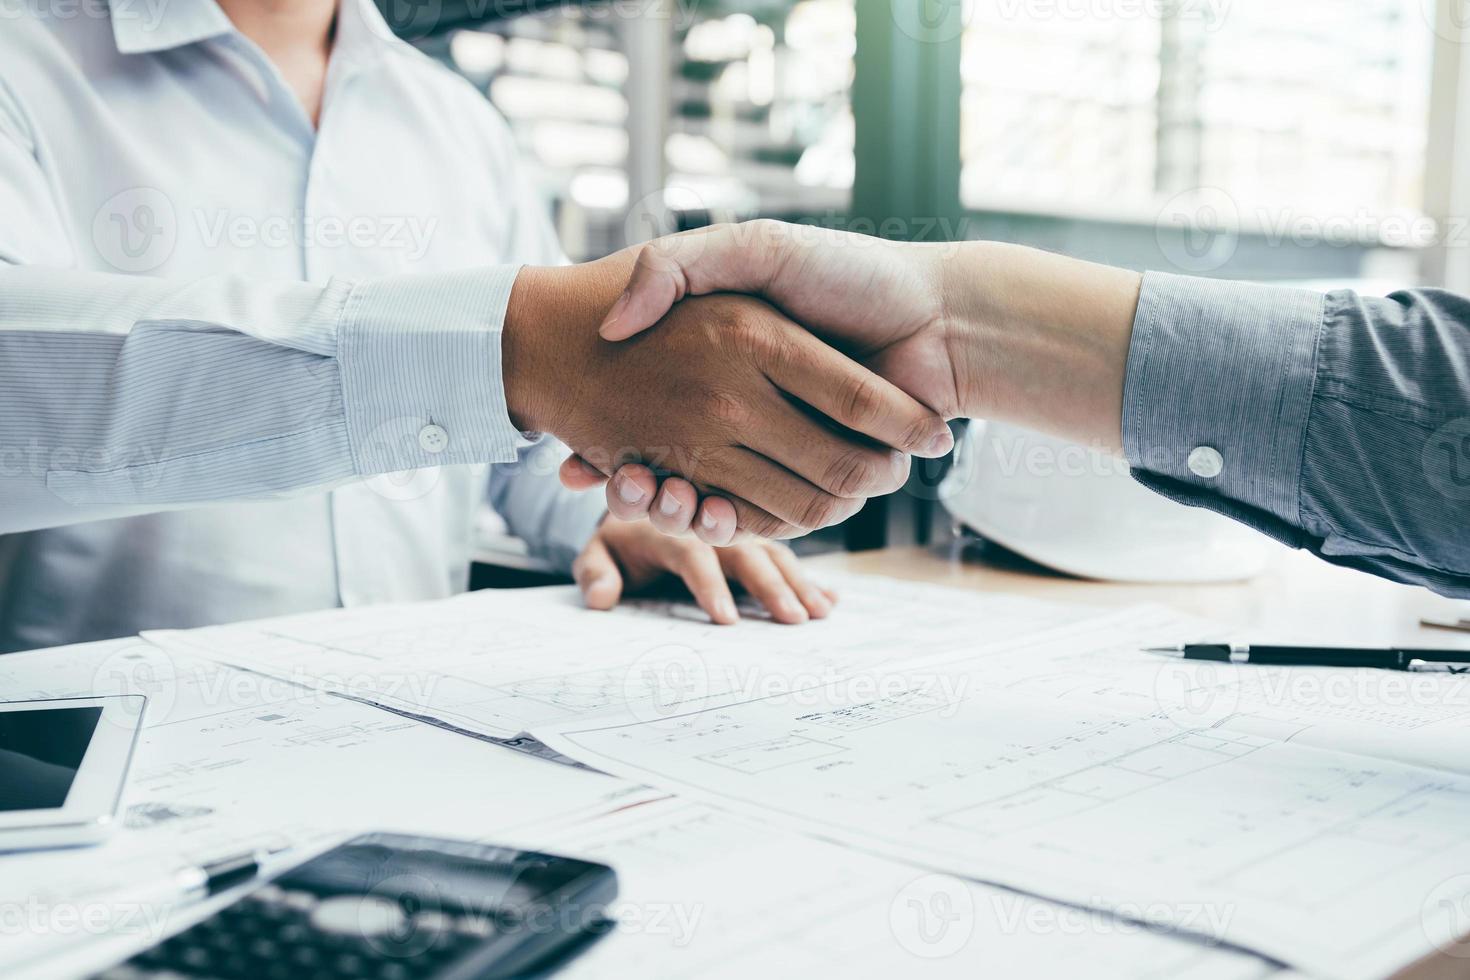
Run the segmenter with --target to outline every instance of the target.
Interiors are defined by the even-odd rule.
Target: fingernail
[[[703,529],[707,531],[713,531],[717,529],[718,525],[718,520],[711,514],[706,512],[701,515],[700,523]]]
[[[630,294],[629,290],[624,290],[610,309],[599,328],[599,334],[604,337],[612,330],[620,318],[630,299]]]
[[[618,481],[618,496],[626,504],[636,504],[642,500],[645,494],[643,489],[633,480],[627,477],[620,477]]]
[[[720,617],[725,620],[731,620],[738,619],[738,611],[733,601],[729,599],[722,599],[717,604],[717,609]]]
[[[931,457],[939,457],[945,455],[953,448],[954,444],[952,433],[946,428],[944,432],[935,436],[929,444],[927,451]]]
[[[659,501],[659,510],[662,515],[672,517],[680,510],[680,503],[673,495],[666,492]]]
[[[789,618],[799,622],[806,622],[809,618],[808,613],[804,606],[794,599],[783,599],[780,603],[782,613]]]

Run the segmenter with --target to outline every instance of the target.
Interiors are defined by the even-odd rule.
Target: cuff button
[[[420,429],[418,436],[418,443],[424,451],[433,454],[441,453],[447,448],[449,437],[447,431],[442,427],[436,424],[429,424]]]
[[[1205,479],[1214,479],[1222,472],[1224,464],[1223,456],[1217,449],[1207,446],[1200,446],[1193,449],[1188,456],[1187,463],[1190,472],[1196,476]]]

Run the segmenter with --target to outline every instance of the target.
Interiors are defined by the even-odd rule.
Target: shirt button
[[[1200,446],[1193,449],[1189,454],[1187,462],[1189,470],[1196,476],[1205,479],[1212,479],[1216,477],[1222,472],[1224,463],[1223,456],[1217,449],[1207,446]]]
[[[448,445],[449,437],[447,431],[442,427],[436,424],[430,424],[423,427],[418,434],[418,441],[422,449],[426,452],[436,454],[443,452]]]

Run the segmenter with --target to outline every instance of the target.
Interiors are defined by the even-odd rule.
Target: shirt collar
[[[115,42],[121,54],[150,53],[172,49],[235,32],[233,24],[214,0],[109,0]],[[334,53],[355,63],[375,58],[390,44],[400,43],[372,0],[340,0]]]
[[[398,39],[384,18],[373,0],[340,0],[333,54],[334,59],[356,65],[364,64],[381,56],[390,46],[405,43]]]
[[[109,0],[112,27],[118,51],[123,54],[151,53],[179,47],[232,32],[233,25],[214,0]]]

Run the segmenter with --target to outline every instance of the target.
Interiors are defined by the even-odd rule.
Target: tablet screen
[[[97,706],[0,712],[0,812],[59,808],[63,806],[90,743],[103,709]]]

